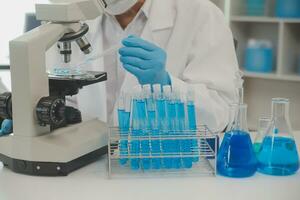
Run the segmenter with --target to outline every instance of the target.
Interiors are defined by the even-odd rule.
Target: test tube
[[[140,97],[141,92],[141,88],[137,88],[139,89],[134,93],[132,103],[132,129],[131,133],[130,150],[130,154],[131,158],[130,161],[130,165],[132,170],[138,170],[140,167],[140,161],[139,157],[140,151],[140,142],[139,137],[142,135],[140,127],[141,127],[140,122],[138,101]]]
[[[196,111],[194,102],[195,96],[194,91],[192,90],[188,90],[187,95],[187,127],[189,131],[189,136],[192,137],[196,134],[197,127],[196,116]],[[192,154],[193,156],[192,160],[193,162],[197,162],[199,161],[198,144],[198,140],[196,139],[192,139],[190,140],[186,140],[186,144],[185,147],[187,152]],[[189,168],[193,166],[191,164],[190,162],[190,158],[188,157],[184,160],[185,167]]]
[[[174,141],[172,137],[173,133],[171,132],[175,131],[175,124],[176,116],[175,103],[172,97],[172,95],[171,86],[167,85],[166,85],[164,86],[163,87],[163,94],[165,101],[166,110],[167,126],[167,131],[163,134],[167,137],[164,138],[166,138],[163,144],[163,148],[164,152],[168,155],[173,155],[174,153]],[[174,161],[172,157],[164,159],[166,160],[165,165],[166,168],[170,168],[174,167],[173,164]]]
[[[172,160],[172,168],[176,168],[177,169],[181,168],[181,160],[179,156],[180,152],[180,140],[177,139],[179,131],[179,121],[178,116],[181,114],[179,114],[181,106],[180,100],[178,92],[171,91],[171,86],[164,86],[163,88],[166,96],[167,102],[167,115],[169,127],[169,136],[172,137],[169,144],[170,150],[170,154],[171,152],[174,157],[175,158],[170,159]],[[178,156],[179,157],[176,157],[174,156]]]
[[[154,95],[152,94],[151,85],[144,85],[143,87],[146,98],[147,109],[148,125],[151,139],[150,144],[151,154],[156,158],[152,158],[152,168],[155,169],[160,169],[161,167],[161,159],[157,157],[160,156],[160,151],[161,153],[160,147],[159,132],[157,122],[156,113],[156,109],[155,104]]]
[[[120,165],[124,165],[127,163],[128,159],[126,158],[128,155],[128,139],[127,141],[129,128],[130,118],[130,104],[126,106],[129,106],[129,108],[125,109],[126,99],[126,97],[124,93],[121,93],[119,98],[118,105],[118,119],[120,134],[120,142],[119,146],[120,156],[121,157],[119,161]]]
[[[175,100],[176,115],[175,120],[175,128],[174,137],[178,137],[178,136],[182,137],[183,135],[183,131],[185,128],[185,112],[184,103],[181,99],[181,92],[179,91],[173,91],[173,96]],[[177,169],[181,168],[182,167],[181,158],[181,154],[182,150],[181,148],[183,140],[180,140],[176,138],[174,141],[174,150],[177,156],[179,157],[174,158],[173,163],[173,167]]]
[[[188,129],[188,117],[187,100],[186,93],[181,92],[178,94],[177,109],[178,127],[181,135],[188,138],[192,136],[191,132]],[[190,139],[183,139],[181,140],[180,141],[180,152],[181,152],[183,156],[181,160],[182,160],[182,167],[187,168],[191,168],[192,166],[192,157],[190,157],[190,156],[192,152],[192,140]]]
[[[144,170],[146,170],[150,169],[151,165],[150,152],[149,130],[149,123],[148,117],[147,106],[146,101],[149,95],[149,94],[146,87],[142,86],[142,91],[138,100],[138,108],[140,125],[141,135],[142,136],[141,141],[141,153],[143,157],[142,160],[142,166]]]
[[[168,159],[165,156],[167,152],[166,151],[168,146],[167,146],[166,136],[168,128],[167,127],[167,121],[166,106],[166,102],[161,89],[161,85],[159,84],[155,84],[154,86],[153,84],[154,97],[155,101],[156,111],[157,125],[159,134],[161,137],[161,143],[160,141],[161,147],[161,152],[164,157],[162,160],[163,167],[168,167],[172,163],[168,163]]]

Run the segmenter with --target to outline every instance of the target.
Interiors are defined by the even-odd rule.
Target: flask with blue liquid
[[[283,176],[291,175],[297,172],[299,168],[299,158],[295,141],[293,136],[289,118],[289,100],[281,98],[273,98],[272,101],[272,116],[269,128],[268,127],[261,146],[259,152],[257,153],[258,163],[259,161],[258,170],[259,172],[270,175]]]
[[[217,160],[217,172],[221,175],[229,177],[233,177],[237,178],[248,177],[254,175],[257,169],[257,160],[253,148],[252,143],[248,129],[247,124],[247,104],[232,104],[230,109],[234,114],[234,119],[230,126],[230,130],[225,133],[218,155]]]

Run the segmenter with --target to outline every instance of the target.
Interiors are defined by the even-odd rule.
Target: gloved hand
[[[3,120],[0,131],[0,136],[8,135],[8,134],[12,133],[13,129],[13,124],[12,120],[6,119],[4,120]]]
[[[123,47],[119,49],[119,54],[121,55],[120,60],[122,63],[124,68],[131,73],[136,76],[140,84],[144,85],[145,84],[158,84],[167,85],[171,84],[170,78],[168,73],[165,68],[166,62],[166,58],[167,56],[165,51],[159,47],[138,37],[134,36],[129,36],[122,41]]]

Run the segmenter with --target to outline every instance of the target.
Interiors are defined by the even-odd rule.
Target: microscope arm
[[[104,13],[104,9],[103,8],[107,6],[105,0],[52,0],[47,4],[36,4],[36,15],[38,20],[46,21],[61,22],[76,22],[94,19]]]
[[[10,55],[12,90],[13,113],[14,125],[14,135],[32,137],[45,134],[50,132],[50,127],[41,127],[36,119],[35,109],[37,104],[41,97],[49,96],[49,85],[48,76],[46,72],[45,52],[61,38],[70,28],[69,26],[61,25],[62,24],[47,23],[15,39],[10,42]]]

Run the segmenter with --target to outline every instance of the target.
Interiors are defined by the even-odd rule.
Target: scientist
[[[84,70],[104,71],[108,72],[108,81],[83,88],[78,95],[70,100],[81,110],[85,119],[97,117],[102,120],[112,122],[115,116],[118,97],[121,91],[129,91],[139,84],[170,84],[175,89],[184,92],[191,89],[195,91],[198,123],[206,124],[211,128],[217,130],[223,130],[228,122],[228,105],[238,99],[235,88],[236,76],[238,69],[232,34],[225,21],[223,14],[214,4],[207,0],[138,0],[134,6],[124,8],[116,15],[106,14],[88,22],[90,30],[87,36],[93,47],[93,53],[96,55],[117,44],[123,45],[119,50],[115,52],[86,64]],[[62,66],[61,59],[55,46],[47,54],[47,68]],[[73,45],[71,66],[76,66],[85,58],[76,45]]]

